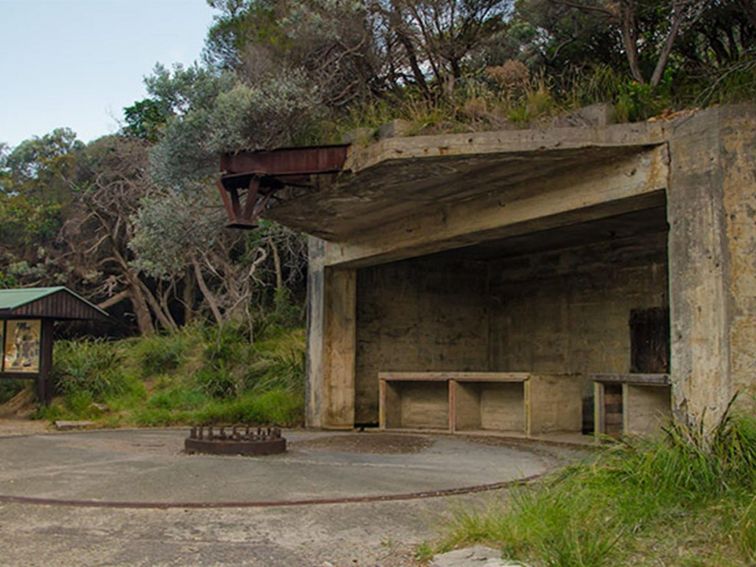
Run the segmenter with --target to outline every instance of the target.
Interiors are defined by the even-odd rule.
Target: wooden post
[[[448,428],[450,433],[455,433],[456,429],[457,389],[457,381],[452,379],[448,380]]]
[[[598,439],[605,433],[604,424],[605,409],[604,392],[604,388],[603,384],[597,381],[593,381],[594,389],[594,436]]]
[[[42,319],[41,328],[40,353],[40,359],[39,372],[37,376],[37,393],[39,401],[44,405],[49,405],[52,398],[52,385],[50,382],[50,375],[52,370],[53,348],[53,321],[49,319]]]
[[[379,379],[379,429],[384,430],[386,429],[386,404],[387,400],[386,391],[387,385],[385,379]]]

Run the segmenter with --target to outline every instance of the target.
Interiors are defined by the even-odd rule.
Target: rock
[[[378,138],[381,139],[387,138],[408,136],[411,132],[412,124],[408,121],[401,119],[396,119],[379,127],[378,132]]]
[[[452,551],[434,556],[429,567],[525,567],[524,564],[507,560],[501,558],[501,554],[498,550],[484,546],[477,545],[472,547]]]
[[[596,103],[556,117],[552,121],[552,127],[604,127],[608,125],[616,123],[616,115],[613,105],[606,103]]]
[[[54,422],[56,429],[63,431],[71,430],[82,429],[94,426],[95,422],[82,420],[78,421],[72,421],[58,420]]]

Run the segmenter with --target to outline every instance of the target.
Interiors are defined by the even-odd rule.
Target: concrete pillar
[[[309,427],[338,428],[351,428],[354,424],[356,340],[356,270],[325,267],[322,261],[327,243],[311,237],[309,244],[308,305],[308,335],[306,413],[306,422]]]
[[[325,374],[324,359],[325,342],[324,273],[323,259],[325,248],[325,242],[311,236],[308,240],[307,314],[307,342],[306,365],[305,402],[305,419],[307,427],[322,427],[322,394]]]
[[[753,387],[756,368],[756,201],[754,149],[754,124],[756,116],[753,106],[714,108],[677,123],[670,133],[670,175],[668,193],[670,307],[671,317],[671,373],[673,410],[677,417],[699,423],[703,418],[709,427],[718,421],[736,390],[741,390],[739,406],[753,409]]]

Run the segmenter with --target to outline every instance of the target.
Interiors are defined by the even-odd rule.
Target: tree
[[[75,172],[77,154],[84,146],[73,131],[67,128],[59,128],[41,137],[36,137],[23,141],[11,151],[5,150],[0,156],[0,192],[7,195],[16,194],[48,202],[66,202],[70,196],[68,183]]]
[[[24,141],[13,149],[3,146],[0,150],[0,259],[6,279],[11,278],[19,285],[35,285],[48,282],[60,283],[61,276],[56,276],[50,269],[51,257],[54,253],[55,237],[63,221],[66,209],[71,200],[69,181],[76,174],[78,156],[83,145],[71,130],[62,128],[41,137],[35,137]]]
[[[125,125],[122,130],[123,134],[151,142],[157,142],[161,130],[165,125],[170,115],[168,110],[156,100],[147,98],[136,102],[131,106],[124,108],[124,117]]]
[[[303,238],[277,225],[265,224],[253,232],[223,230],[224,214],[218,206],[216,191],[208,192],[206,187],[198,186],[194,192],[158,191],[143,199],[140,207],[134,217],[135,233],[129,245],[137,257],[132,265],[151,278],[169,282],[189,277],[193,279],[213,319],[220,324],[230,320],[251,321],[253,301],[263,299],[267,290],[273,287],[280,290],[284,285],[301,282],[306,250]]]
[[[422,84],[424,79],[420,74],[426,75],[429,71],[441,93],[448,96],[452,94],[455,84],[463,75],[465,61],[475,49],[481,46],[486,39],[502,29],[506,19],[511,14],[512,2],[504,0],[390,0],[377,2],[376,6],[387,19],[389,27],[395,34],[405,50],[416,80]]]
[[[133,218],[142,198],[148,194],[153,186],[148,174],[148,146],[143,140],[118,136],[107,136],[90,143],[81,154],[79,175],[72,182],[74,201],[59,236],[61,250],[56,260],[59,267],[67,271],[78,283],[77,287],[87,286],[90,296],[101,301],[101,307],[109,307],[120,301],[130,300],[140,333],[149,334],[155,330],[155,322],[163,328],[176,328],[176,323],[160,290],[141,278],[139,272],[132,264],[133,256],[128,245],[134,234]]]
[[[660,4],[653,0],[600,0],[593,2],[585,2],[581,0],[551,0],[577,10],[598,15],[619,31],[631,76],[640,83],[655,87],[659,85],[672,53],[675,42],[683,31],[693,25],[698,19],[707,4],[707,0],[674,0]],[[644,55],[653,62],[653,70],[649,73],[643,70],[642,59]],[[652,23],[650,30],[645,32],[641,23],[644,19]]]

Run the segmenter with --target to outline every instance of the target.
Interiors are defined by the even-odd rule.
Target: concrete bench
[[[551,432],[580,432],[582,423],[582,399],[583,377],[572,374],[553,374],[518,372],[380,372],[379,377],[380,396],[379,407],[380,427],[384,429],[426,429],[453,432],[487,431],[533,435]]]

